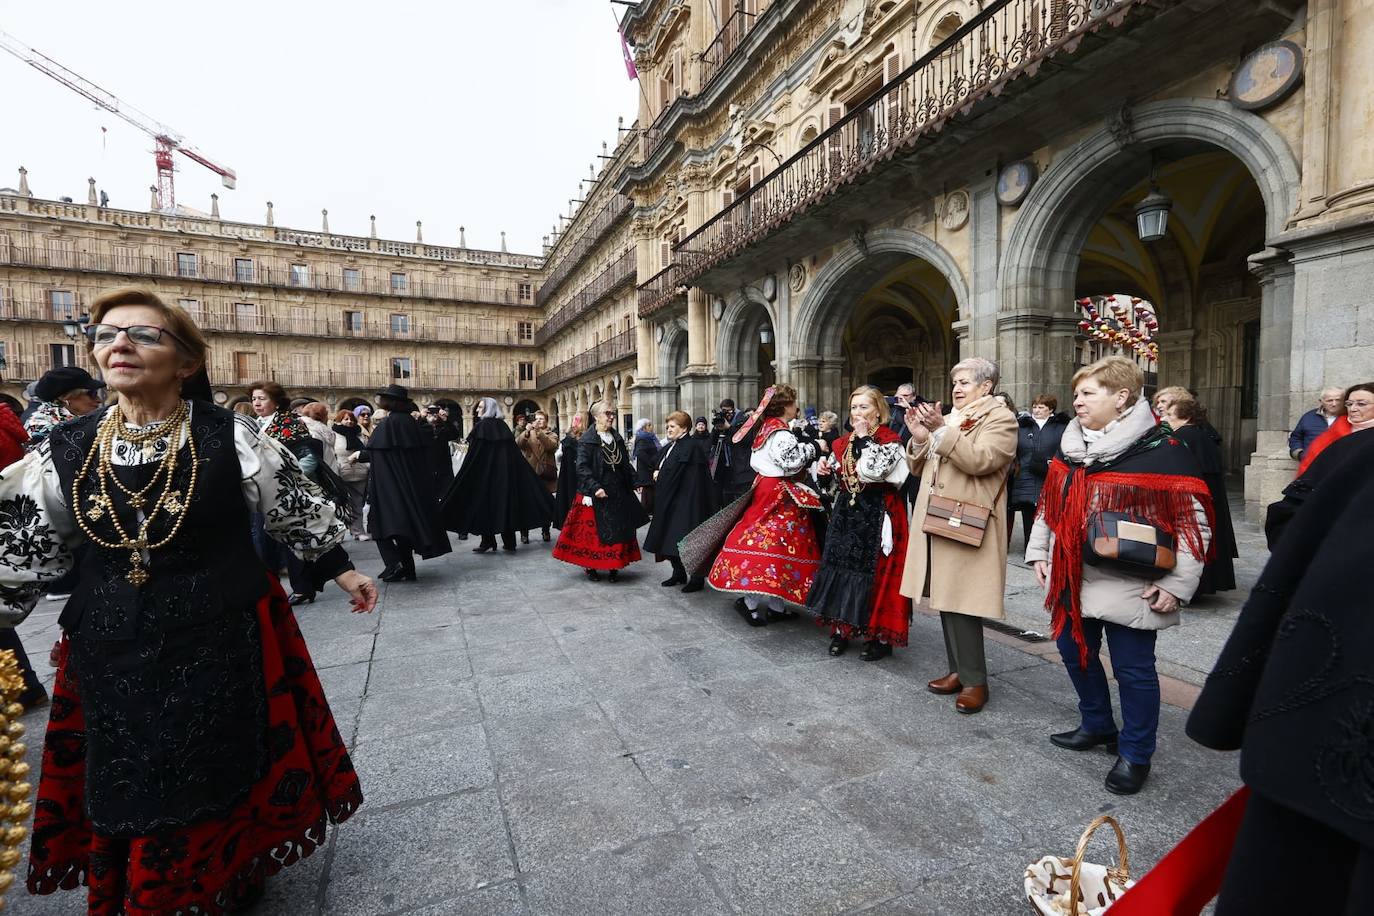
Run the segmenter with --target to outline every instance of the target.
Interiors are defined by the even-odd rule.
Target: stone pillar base
[[[1287,447],[1286,434],[1262,431],[1258,435],[1257,451],[1253,455],[1244,472],[1244,484],[1247,521],[1263,525],[1266,507],[1281,498],[1282,492],[1294,478],[1298,463],[1289,456]]]

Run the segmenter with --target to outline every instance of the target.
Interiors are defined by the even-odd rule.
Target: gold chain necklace
[[[124,416],[118,404],[111,409],[97,430],[97,439],[72,483],[71,507],[79,527],[91,542],[105,549],[130,551],[130,569],[125,578],[138,588],[149,580],[150,574],[144,565],[142,552],[163,548],[178,535],[195,492],[199,467],[197,448],[191,432],[188,405],[184,400],[166,420],[144,429],[131,431],[125,428]],[[168,449],[148,485],[135,493],[122,485],[114,473],[112,458],[119,439],[134,445],[148,445],[165,436],[169,438]],[[159,480],[166,481],[161,494],[145,514],[136,537],[130,537],[119,519],[109,488],[110,482],[130,497],[131,504],[138,510]],[[181,435],[187,438],[190,455],[190,476],[184,497],[172,487]],[[159,511],[176,520],[167,535],[155,543],[148,540],[151,527]],[[89,506],[82,502],[81,486],[94,465],[99,494],[90,496]],[[107,515],[118,539],[113,541],[102,538],[93,531],[92,523]]]
[[[854,454],[854,441],[856,436],[851,434],[847,442],[846,448],[841,461],[841,477],[850,495],[849,502],[852,507],[856,504],[858,495],[864,490],[865,484],[858,476],[856,468],[856,460]]]
[[[606,463],[612,467],[617,467],[621,462],[623,457],[615,438],[608,447],[603,441],[600,446]]]

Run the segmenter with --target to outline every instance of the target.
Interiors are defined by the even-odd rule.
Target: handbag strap
[[[1010,475],[1004,471],[1002,474],[1002,481],[1000,486],[992,501],[991,509],[995,509],[997,503],[1007,486]],[[941,466],[943,463],[944,457],[937,454],[932,455],[936,459],[935,472],[931,477],[930,488],[932,492],[935,490]],[[926,448],[930,447],[928,442]]]

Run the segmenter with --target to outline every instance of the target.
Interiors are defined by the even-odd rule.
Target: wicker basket
[[[1024,882],[1025,893],[1034,911],[1045,916],[1101,916],[1134,884],[1129,875],[1128,851],[1125,836],[1118,821],[1111,816],[1103,815],[1095,819],[1080,836],[1074,856],[1070,859],[1058,856],[1046,856],[1027,867]],[[1116,833],[1120,865],[1104,866],[1084,861],[1088,843],[1095,832],[1104,825],[1110,825]]]

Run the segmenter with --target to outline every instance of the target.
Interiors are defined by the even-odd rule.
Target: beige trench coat
[[[1009,467],[1016,455],[1018,422],[1013,414],[990,397],[971,406],[964,419],[975,421],[969,430],[946,426],[935,455],[926,459],[926,447],[909,443],[908,461],[912,474],[922,476],[912,518],[901,593],[919,602],[923,595],[929,556],[931,565],[929,605],[935,610],[1003,620],[1007,554],[1006,481]],[[938,495],[992,508],[982,545],[976,548],[945,538],[922,533],[933,480]]]

